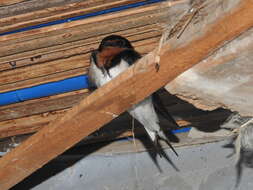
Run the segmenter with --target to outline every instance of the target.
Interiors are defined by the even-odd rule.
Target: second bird
[[[88,75],[91,84],[99,87],[110,81],[133,64],[139,59],[141,58],[140,53],[136,52],[130,42],[125,38],[121,36],[116,35],[112,35],[104,38],[101,42],[97,50],[94,50],[91,55],[90,62],[91,62]],[[171,145],[164,133],[161,129],[159,123],[159,119],[156,111],[160,113],[170,121],[174,126],[179,127],[174,120],[169,114],[166,109],[162,104],[157,94],[153,94],[145,99],[139,103],[131,107],[128,111],[130,115],[140,122],[144,127],[146,131],[156,147],[158,138],[167,142],[177,156],[177,153]]]

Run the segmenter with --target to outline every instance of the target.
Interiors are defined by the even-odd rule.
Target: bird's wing
[[[159,96],[158,92],[156,92],[152,94],[152,98],[153,102],[156,112],[163,116],[166,119],[176,127],[179,127],[175,120],[174,119],[167,110],[165,106],[161,100],[160,96]]]
[[[133,49],[127,49],[125,50],[120,52],[119,54],[115,55],[111,62],[112,62],[111,66],[114,66],[120,63],[122,59],[124,60],[130,65],[134,64],[137,60],[141,58],[141,55]]]

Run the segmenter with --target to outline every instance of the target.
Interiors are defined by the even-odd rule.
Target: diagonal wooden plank
[[[63,152],[85,137],[113,119],[132,105],[140,101],[159,88],[163,86],[183,72],[191,67],[203,59],[225,42],[233,39],[253,26],[253,0],[248,0],[232,1],[226,0],[229,4],[228,8],[216,12],[210,9],[209,16],[214,16],[214,19],[207,19],[202,22],[203,30],[199,34],[187,39],[173,40],[173,47],[167,44],[163,45],[160,54],[160,68],[157,73],[155,61],[156,60],[156,50],[144,57],[135,65],[120,75],[114,80],[97,90],[78,104],[63,117],[57,119],[46,127],[31,137],[0,160],[0,189],[4,190],[8,189],[23,179],[55,157]],[[192,33],[200,28],[195,27],[190,27]],[[210,1],[212,5],[222,1]],[[186,30],[185,32],[191,32]]]
[[[0,0],[0,6],[4,6],[13,4],[22,2],[23,1],[25,0]]]

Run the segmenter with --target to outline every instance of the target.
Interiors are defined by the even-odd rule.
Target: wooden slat
[[[170,12],[169,10],[171,6],[165,6],[160,10],[161,4],[157,5],[155,4],[139,9],[132,9],[118,13],[115,13],[82,20],[68,23],[61,24],[50,27],[42,28],[25,32],[0,37],[0,45],[3,47],[0,49],[1,57],[18,53],[28,51],[39,48],[43,48],[66,43],[73,42],[77,41],[100,35],[128,29],[155,23],[163,22],[167,19],[169,15],[175,15],[175,10]],[[13,44],[14,44],[15,42],[15,48]]]
[[[0,18],[4,18],[16,15],[25,14],[23,13],[31,12],[43,9],[46,9],[54,7],[61,6],[65,4],[68,4],[77,2],[81,2],[83,0],[53,0],[55,1],[49,0],[42,0],[44,1],[39,0],[16,0],[19,1],[18,3],[12,4],[9,3],[2,6],[0,6]],[[89,2],[93,1],[93,0],[85,0]],[[13,1],[13,0],[10,0],[10,2]],[[9,0],[7,0],[8,3]],[[94,1],[98,1],[96,0],[94,0]]]
[[[89,63],[87,63],[88,55],[81,55],[79,56],[74,56],[69,58],[63,59],[58,59],[54,61],[43,63],[45,64],[37,64],[27,67],[23,67],[16,69],[11,70],[0,73],[0,86],[7,84],[13,83],[39,77],[70,70],[78,68],[84,68],[89,66]],[[85,70],[83,69],[83,74]]]
[[[82,54],[77,56],[73,56],[69,58],[62,59],[58,59],[54,61],[51,61],[40,64],[36,64],[29,66],[17,68],[12,70],[8,70],[0,73],[0,92],[4,92],[19,89],[25,88],[42,84],[50,82],[57,81],[72,77],[81,75],[86,74],[89,64],[90,50],[85,50],[89,53]],[[145,54],[153,50],[155,46],[159,40],[159,36],[155,36],[154,38],[150,38],[139,41],[134,42],[133,45],[135,45],[137,52],[138,50],[141,54]],[[133,38],[133,39],[140,40],[141,37],[149,36],[144,34]],[[97,45],[92,47],[97,48]]]
[[[28,53],[32,56],[28,57],[26,55],[26,58],[22,59],[16,59],[10,60],[8,57],[8,62],[6,62],[0,63],[0,71],[3,71],[12,69],[13,71],[12,72],[19,67],[22,67],[36,64],[41,63],[43,63],[59,59],[67,58],[78,55],[81,56],[85,54],[90,53],[90,50],[98,47],[98,38],[101,38],[106,36],[104,35],[100,37],[98,37],[92,38],[79,43],[79,45],[72,46],[68,47],[61,46],[61,49],[57,49],[55,46],[56,50],[51,51],[47,51],[46,53],[37,54],[38,50],[32,51]],[[155,40],[152,38],[156,38],[156,39],[160,37],[162,32],[161,28],[157,28],[157,30],[151,29],[146,30],[148,31],[137,32],[133,32],[137,30],[131,30],[131,29],[124,32],[114,33],[116,34],[123,35],[125,36],[135,44],[136,42],[137,46],[141,40],[143,41],[143,45],[148,44],[150,40]],[[13,66],[9,63],[14,63],[15,61],[15,66]],[[1,82],[0,82],[1,85],[3,83]],[[148,52],[143,52],[146,53]]]
[[[88,95],[88,90],[86,89],[82,89],[84,90],[75,91],[47,97],[31,100],[23,102],[0,107],[0,121],[4,121],[23,117],[33,115],[49,112],[56,111],[69,108],[76,104],[82,99]]]
[[[12,5],[13,4],[19,3],[24,1],[26,0],[0,0],[0,6]]]
[[[50,122],[54,120],[58,117],[64,116],[62,115],[67,112],[65,111],[67,110],[62,110],[60,111],[48,112],[46,113],[34,115],[22,118],[11,120],[0,122],[1,125],[0,130],[0,138],[3,138],[17,135],[33,133],[33,132],[37,132],[39,130],[43,127],[47,126],[49,123]]]
[[[97,23],[109,22],[110,23],[113,21],[119,20],[125,17],[129,17],[130,18],[134,16],[135,17],[145,14],[149,14],[160,9],[161,7],[161,3],[155,3],[157,4],[153,4],[137,8],[130,9],[114,13],[108,14],[103,15],[89,18],[75,21],[67,23],[59,24],[42,28],[35,29],[30,31],[26,31],[21,33],[17,33],[4,36],[1,37],[0,42],[1,45],[7,45],[15,42],[15,43],[36,39],[39,37],[41,38],[46,36],[50,34],[51,36],[56,34],[58,33],[63,34],[64,30],[72,29],[82,25],[89,25],[94,28],[94,24]],[[166,6],[169,7],[171,6]]]
[[[7,17],[0,20],[0,33],[2,33],[14,30],[25,27],[36,25],[53,21],[57,20],[64,19],[81,15],[92,13],[99,11],[116,7],[126,5],[130,3],[134,3],[142,1],[143,0],[136,0],[132,1],[126,0],[111,0],[109,1],[97,0],[95,1],[87,1],[69,4],[66,4],[62,6],[49,8],[31,12],[25,13],[26,14],[16,15],[11,17]]]
[[[11,55],[12,56],[7,56],[0,58],[0,71],[8,70],[13,68],[14,67],[10,65],[10,62],[15,62],[15,68],[32,64],[35,64],[50,61],[61,58],[67,58],[71,56],[87,53],[87,49],[89,52],[91,48],[96,48],[99,41],[100,40],[106,36],[107,34],[105,35],[97,36],[93,38],[89,38],[84,40],[78,41],[76,43],[72,43],[65,46],[60,45],[58,46],[54,46],[54,50],[53,48],[47,49],[40,48],[33,51]],[[116,32],[114,33],[120,35],[128,37],[129,38],[136,35],[141,34],[152,32],[157,32],[161,35],[162,27],[157,24],[150,24],[152,25],[147,25],[135,28],[129,29],[127,29],[123,31]],[[132,39],[136,41],[137,40],[132,38]]]
[[[4,190],[8,189],[23,179],[55,157],[63,152],[85,137],[113,119],[117,115],[118,115],[156,90],[163,86],[183,72],[199,62],[224,43],[236,37],[253,26],[253,5],[252,0],[240,0],[238,5],[236,1],[227,1],[229,6],[225,9],[217,11],[210,9],[204,21],[199,23],[204,28],[199,35],[195,35],[190,38],[184,35],[180,40],[171,39],[170,43],[174,42],[172,47],[168,44],[164,44],[160,53],[160,68],[158,72],[155,63],[157,59],[155,51],[142,58],[140,61],[113,80],[100,88],[82,101],[61,118],[59,118],[37,133],[0,159],[0,188]],[[190,27],[184,31],[191,35],[199,30],[197,27]],[[219,2],[211,0],[207,2],[213,5]]]
[[[1,86],[3,92],[10,91],[23,88],[30,87],[37,85],[44,84],[50,82],[54,82],[66,79],[67,78],[80,76],[81,75],[85,73],[87,68],[81,67],[80,68],[72,69],[67,71],[56,73],[52,73],[54,74],[38,77],[40,78],[35,78],[27,80],[17,82],[6,85]]]

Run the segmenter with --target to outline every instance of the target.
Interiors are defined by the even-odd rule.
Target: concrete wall
[[[32,188],[34,190],[108,190],[230,190],[234,189],[235,181],[234,157],[230,158],[225,157],[231,153],[231,150],[222,148],[225,141],[220,142],[205,144],[189,147],[177,148],[180,157],[177,158],[168,148],[166,151],[170,157],[180,170],[179,172],[175,171],[167,161],[163,158],[158,158],[158,162],[164,172],[159,171],[146,152],[114,155],[110,154],[92,155],[88,156],[72,166]],[[253,190],[253,170],[245,169],[243,175],[242,180],[238,189],[243,190]]]

